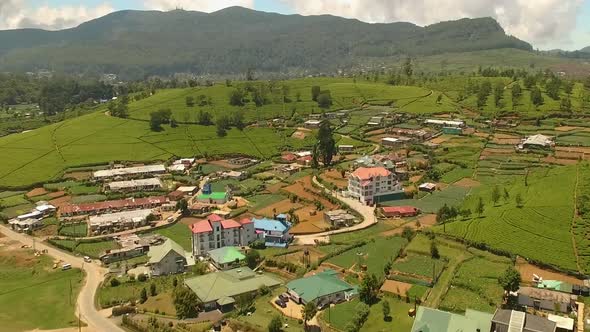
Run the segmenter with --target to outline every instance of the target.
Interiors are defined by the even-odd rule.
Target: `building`
[[[518,291],[518,303],[521,305],[534,308],[536,310],[558,311],[564,313],[569,313],[575,305],[575,300],[577,300],[577,296],[561,292],[545,289],[530,287],[520,287]]]
[[[339,303],[344,301],[348,301],[358,294],[357,289],[339,278],[337,271],[328,269],[308,277],[293,280],[286,285],[290,296],[297,304],[305,304],[313,302],[319,305],[322,304]]]
[[[117,242],[121,248],[107,250],[99,256],[99,258],[103,264],[108,264],[141,256],[147,253],[150,249],[150,245],[155,245],[161,242],[161,237],[157,236],[142,238],[135,234],[130,234],[124,236],[116,237]]]
[[[211,212],[211,211],[213,207],[210,205],[197,202],[195,202],[189,206],[189,210],[192,215],[200,215]]]
[[[492,319],[492,331],[499,332],[555,332],[557,325],[555,322],[543,317],[536,316],[528,313],[518,311],[502,309],[497,309]]]
[[[265,242],[265,245],[271,247],[287,247],[293,237],[289,233],[291,226],[289,222],[277,215],[277,219],[261,218],[260,219],[254,218],[251,221],[254,226],[257,238]]]
[[[181,246],[168,238],[163,244],[156,246],[152,246],[147,254],[149,258],[149,262],[151,274],[155,276],[175,274],[184,272],[188,266],[193,266],[195,262],[190,253],[185,252]]]
[[[562,281],[556,280],[541,280],[537,283],[536,288],[548,289],[566,293],[571,294],[573,293],[573,285]]]
[[[123,231],[150,225],[151,223],[148,217],[154,213],[151,209],[144,209],[140,210],[127,211],[91,216],[88,219],[88,226],[89,234],[94,235],[101,235]]]
[[[291,153],[285,153],[281,155],[281,160],[285,162],[295,162],[297,160],[297,156],[295,154]]]
[[[245,256],[235,247],[231,246],[227,246],[216,249],[210,250],[208,253],[210,260],[214,266],[221,270],[225,270],[237,267],[245,260]]]
[[[531,136],[530,136],[522,140],[520,144],[517,147],[517,149],[538,148],[549,148],[555,145],[553,138],[545,135],[539,134]]]
[[[465,122],[461,120],[448,120],[432,119],[428,119],[424,121],[424,124],[429,125],[431,125],[439,127],[459,127],[461,128],[465,126]]]
[[[182,164],[174,164],[167,167],[168,171],[174,173],[184,173],[186,172],[188,168],[186,165]]]
[[[109,183],[104,186],[107,191],[120,192],[146,191],[150,191],[162,189],[162,184],[158,178],[150,178],[146,179],[142,179],[123,181],[118,181]]]
[[[347,211],[339,209],[339,210],[328,211],[324,213],[324,220],[329,223],[333,227],[338,227],[336,228],[345,227],[349,227],[353,225],[358,221],[356,217]]]
[[[102,180],[119,177],[125,178],[126,177],[134,177],[148,175],[161,174],[166,172],[166,169],[164,165],[147,165],[145,166],[132,167],[122,168],[118,168],[106,170],[101,170],[93,172],[93,177],[98,180]]]
[[[574,326],[575,324],[574,319],[566,317],[556,315],[552,314],[548,314],[547,319],[552,322],[556,323],[556,331],[560,332],[573,331],[574,331]]]
[[[463,133],[463,128],[459,127],[452,127],[446,126],[448,127],[443,127],[442,130],[443,134],[452,135],[462,135]]]
[[[198,191],[198,188],[195,186],[181,186],[176,189],[176,191],[184,192],[183,193],[187,196],[191,196],[195,195]]]
[[[420,306],[417,310],[411,332],[455,332],[459,331],[470,332],[484,332],[493,331],[491,328],[493,315],[469,309],[467,309],[464,315],[456,314]]]
[[[215,272],[192,278],[185,279],[185,285],[194,292],[202,303],[205,310],[209,311],[217,309],[226,312],[232,309],[235,302],[236,297],[245,294],[250,294],[255,295],[260,287],[265,286],[273,288],[281,284],[280,281],[266,274],[258,274],[246,267],[242,267],[231,270]]]
[[[8,222],[11,227],[12,230],[19,232],[25,232],[25,233],[33,231],[33,230],[41,228],[43,226],[43,222],[42,219],[33,219],[35,218],[21,219],[16,218],[14,219],[13,219]]]
[[[246,172],[238,171],[228,171],[224,173],[223,172],[222,177],[223,177],[231,179],[240,180],[246,179],[247,175],[247,173]]]
[[[353,152],[354,150],[354,146],[352,145],[338,145],[338,148],[339,152]]]
[[[168,203],[168,198],[164,196],[154,196],[156,197],[138,198],[131,198],[119,200],[91,203],[75,204],[65,205],[59,208],[60,217],[71,217],[83,215],[92,215],[116,212],[120,211],[142,209],[153,209]]]
[[[393,198],[398,198],[399,194],[403,194],[403,187],[397,180],[394,173],[382,167],[367,168],[361,167],[350,174],[348,184],[348,192],[350,196],[358,199],[362,202],[369,205],[382,201],[389,200]]]
[[[382,212],[385,217],[391,217],[395,218],[412,217],[417,216],[420,212],[421,211],[417,208],[412,206],[395,206],[391,207],[384,207],[382,208]]]
[[[201,194],[197,195],[196,199],[198,202],[210,204],[224,204],[228,202],[231,198],[231,194],[228,192],[214,192],[206,193],[202,192]]]
[[[377,116],[373,116],[375,117],[371,117],[367,123],[367,125],[372,126],[380,126],[383,122],[383,117]]]
[[[245,246],[256,240],[256,234],[252,220],[245,219],[238,222],[231,219],[225,219],[215,214],[211,214],[205,219],[191,225],[192,237],[192,244],[193,256],[205,256],[209,251],[228,246]]]
[[[319,128],[322,122],[322,120],[318,120],[313,119],[309,120],[304,123],[304,127],[310,129],[312,129]]]
[[[434,192],[436,189],[436,184],[432,183],[424,183],[420,185],[419,185],[418,189],[421,191],[430,192]]]
[[[385,137],[381,139],[381,145],[388,147],[398,147],[404,144],[404,141],[401,140],[397,138],[391,137]]]

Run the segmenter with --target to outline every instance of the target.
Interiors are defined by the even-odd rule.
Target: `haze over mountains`
[[[0,31],[0,71],[27,71],[45,69],[75,73],[116,73],[124,77],[137,78],[147,74],[167,74],[179,72],[230,74],[244,72],[249,68],[270,72],[283,72],[291,69],[315,71],[327,71],[349,66],[365,59],[404,55],[432,55],[444,53],[510,48],[533,51],[529,43],[507,35],[499,24],[491,18],[464,19],[440,23],[422,27],[409,23],[372,24],[333,16],[313,16],[285,15],[255,11],[239,7],[231,7],[211,14],[178,10],[169,12],[149,11],[119,11],[68,30],[54,31],[27,29]]]

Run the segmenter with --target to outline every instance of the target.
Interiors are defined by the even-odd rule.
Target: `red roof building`
[[[281,158],[283,158],[281,159],[288,162],[292,162],[296,160],[297,158],[298,157],[291,153],[285,153],[287,154],[283,154]]]
[[[361,180],[370,180],[375,177],[387,177],[391,175],[392,173],[388,170],[383,167],[371,167],[373,168],[360,167],[353,172],[352,175],[360,179]]]
[[[410,217],[418,215],[421,211],[415,207],[411,206],[396,206],[394,207],[384,207],[382,208],[383,214],[387,217]]]
[[[220,215],[212,214],[205,219],[190,225],[192,236],[193,255],[205,257],[210,250],[217,249],[228,246],[245,246],[257,239],[253,222],[246,219],[239,222],[232,219],[223,219]]]
[[[193,234],[195,234],[206,233],[214,231],[211,225],[208,220],[203,220],[198,222],[191,225],[190,224],[190,228]]]

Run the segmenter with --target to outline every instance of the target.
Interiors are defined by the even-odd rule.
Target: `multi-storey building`
[[[206,217],[208,218],[191,225],[192,235],[192,247],[194,256],[205,256],[211,250],[221,248],[227,246],[244,246],[257,239],[256,238],[254,223],[248,219],[237,221],[230,219],[226,220],[217,215],[213,214]]]
[[[403,188],[401,184],[397,179],[394,173],[382,167],[374,167],[370,168],[360,167],[349,175],[348,190],[350,196],[358,199],[362,202],[369,205],[382,201],[389,200],[403,194]]]

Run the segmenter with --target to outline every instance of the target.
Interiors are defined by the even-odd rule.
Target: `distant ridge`
[[[315,16],[285,15],[263,12],[237,7],[232,7],[209,14],[200,12],[177,10],[168,12],[150,11],[119,11],[82,24],[75,28],[58,31],[27,29],[0,31],[0,71],[25,71],[41,69],[81,73],[115,73],[130,77],[140,77],[147,74],[164,74],[189,71],[196,73],[239,73],[251,68],[261,71],[282,72],[289,70],[323,71],[342,67],[365,58],[376,58],[400,55],[431,55],[445,53],[507,48],[513,48],[532,51],[531,45],[505,33],[502,27],[492,18],[463,19],[439,23],[423,27],[408,23],[373,24],[327,15]]]

